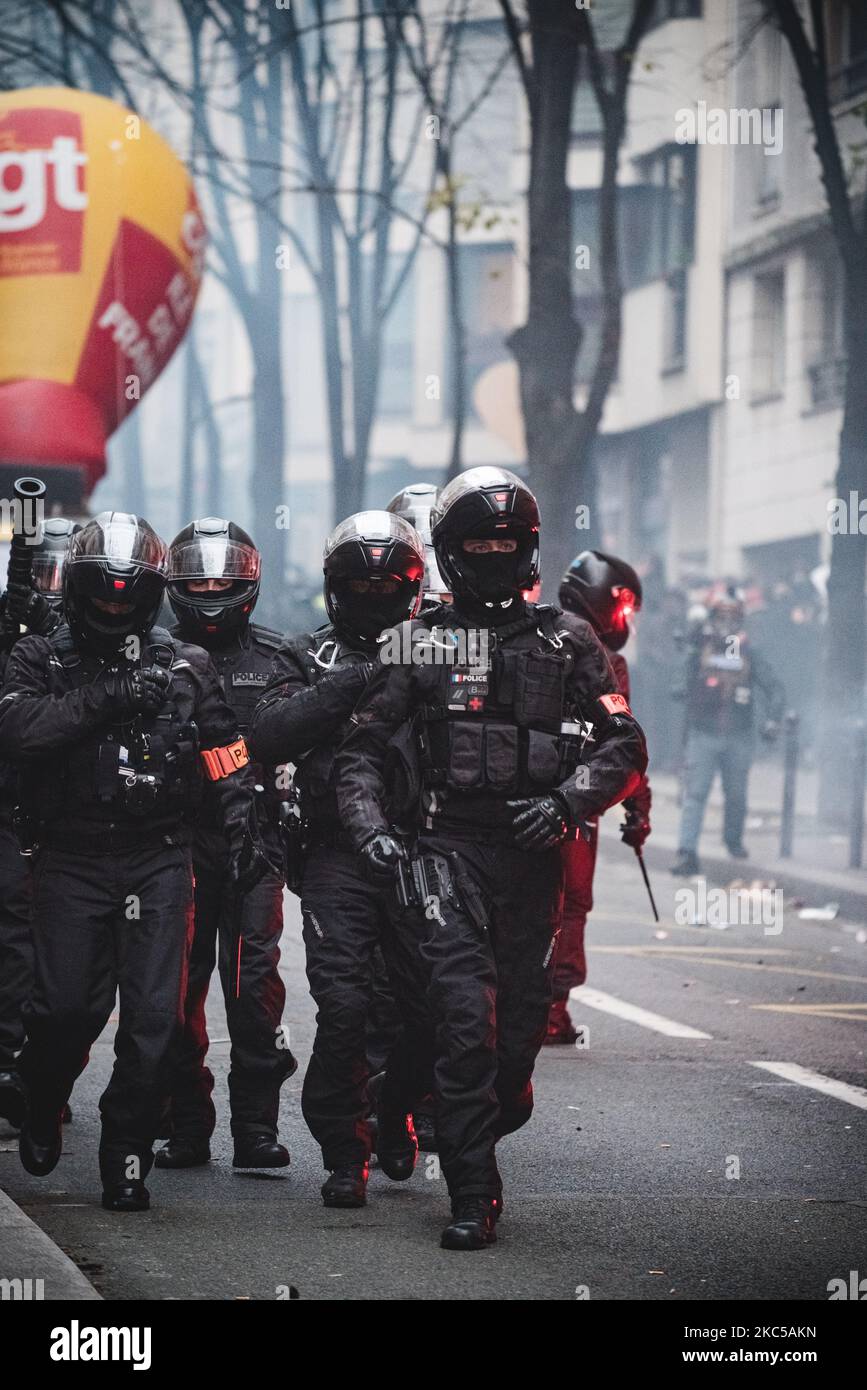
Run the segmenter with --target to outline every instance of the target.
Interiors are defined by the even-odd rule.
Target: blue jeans
[[[679,843],[680,851],[697,852],[706,803],[717,769],[721,774],[724,797],[724,815],[723,838],[727,848],[736,847],[741,841],[746,813],[748,776],[753,756],[753,739],[750,733],[717,735],[694,729],[688,734],[684,775],[684,795]]]

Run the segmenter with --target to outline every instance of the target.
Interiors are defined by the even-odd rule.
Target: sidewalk
[[[848,868],[849,840],[846,833],[831,833],[817,824],[815,813],[818,779],[815,770],[803,770],[798,777],[792,856],[788,860],[779,857],[782,768],[777,762],[756,762],[750,777],[749,808],[743,840],[750,858],[743,861],[730,859],[722,843],[722,795],[718,778],[708,801],[699,852],[702,873],[713,882],[724,886],[737,879],[776,884],[790,898],[803,899],[805,906],[820,907],[836,901],[843,915],[867,921],[867,868],[856,870]],[[645,847],[646,861],[657,870],[669,869],[677,849],[680,818],[680,790],[677,776],[650,770],[653,797],[652,834]],[[620,817],[615,809],[600,821],[604,839],[617,836]]]
[[[101,1296],[68,1256],[46,1235],[0,1187],[0,1301],[73,1301],[100,1300]]]

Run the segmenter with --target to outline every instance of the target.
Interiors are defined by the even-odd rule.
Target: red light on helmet
[[[124,590],[126,586],[126,581],[117,579],[113,580],[113,586],[115,590]]]

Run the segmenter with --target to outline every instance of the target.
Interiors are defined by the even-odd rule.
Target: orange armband
[[[606,694],[599,697],[599,702],[609,715],[622,714],[632,715],[627,701],[623,695],[619,693],[612,694]]]
[[[232,774],[250,762],[249,754],[245,740],[241,737],[231,745],[200,751],[206,775],[210,781],[217,781]]]

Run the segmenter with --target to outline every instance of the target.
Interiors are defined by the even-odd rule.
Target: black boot
[[[174,1137],[157,1150],[154,1160],[156,1167],[163,1169],[176,1169],[189,1168],[206,1165],[210,1160],[211,1155],[208,1139],[200,1139]]]
[[[365,1163],[336,1169],[332,1171],[321,1189],[324,1206],[331,1208],[358,1208],[366,1205],[366,1187],[368,1179],[368,1165]]]
[[[467,1195],[454,1198],[452,1202],[453,1220],[441,1235],[441,1248],[453,1250],[478,1250],[494,1243],[497,1239],[495,1226],[498,1213],[497,1199],[476,1195]]]
[[[272,1134],[263,1133],[234,1138],[234,1148],[233,1167],[237,1169],[268,1169],[288,1166],[290,1162],[290,1153]]]
[[[688,877],[699,873],[699,861],[695,851],[683,850],[678,850],[678,858],[670,870],[673,876]]]
[[[106,1183],[103,1188],[102,1205],[106,1210],[117,1212],[135,1212],[149,1210],[150,1195],[142,1180],[125,1180],[114,1183]]]
[[[26,1171],[36,1176],[46,1176],[55,1168],[62,1154],[63,1140],[61,1113],[51,1117],[27,1115],[23,1121],[19,1141],[19,1154],[21,1162]]]
[[[438,1153],[438,1141],[436,1133],[433,1109],[433,1101],[431,1097],[426,1097],[413,1112],[413,1122],[416,1135],[419,1152]]]
[[[377,1147],[376,1151],[380,1169],[393,1181],[406,1181],[412,1176],[416,1162],[418,1145],[411,1115],[392,1115],[380,1108],[378,1119]]]
[[[729,856],[736,859],[747,859],[749,855],[748,851],[741,841],[730,843],[726,841],[726,846]]]
[[[0,1071],[0,1118],[5,1118],[13,1128],[20,1129],[26,1112],[26,1091],[19,1075],[14,1068],[5,1068]]]

